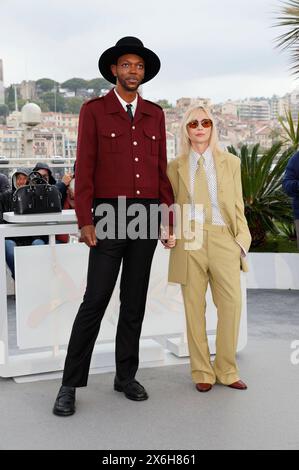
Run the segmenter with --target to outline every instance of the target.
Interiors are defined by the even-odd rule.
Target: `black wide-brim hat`
[[[145,83],[152,79],[159,72],[161,64],[159,57],[152,51],[144,46],[141,40],[135,37],[125,37],[117,41],[116,45],[103,52],[98,61],[98,65],[100,72],[105,79],[114,84],[116,84],[116,79],[111,70],[111,65],[116,64],[119,57],[126,54],[135,54],[143,58],[145,65],[145,74],[142,83]]]

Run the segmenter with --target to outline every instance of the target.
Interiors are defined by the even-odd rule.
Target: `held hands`
[[[165,249],[170,249],[176,246],[176,238],[174,234],[173,233],[173,227],[165,227],[161,226],[160,239]]]
[[[175,235],[170,235],[168,239],[169,240],[162,240],[161,238],[161,243],[162,243],[165,249],[170,249],[176,246],[176,240]]]
[[[81,236],[79,240],[79,242],[83,242],[89,247],[91,247],[96,246],[97,242],[96,234],[94,225],[86,225],[81,228]]]
[[[97,242],[96,234],[94,225],[86,225],[81,228],[81,236],[79,240],[80,242],[84,242],[88,247],[91,247],[96,246]],[[176,238],[174,234],[172,234],[172,229],[171,232],[168,228],[165,230],[161,230],[161,234],[160,236],[161,242],[165,248],[166,249],[170,249],[176,246]]]

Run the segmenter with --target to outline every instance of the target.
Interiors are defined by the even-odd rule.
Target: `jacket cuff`
[[[92,215],[88,216],[84,215],[85,216],[81,216],[77,214],[78,226],[80,230],[83,226],[89,225],[93,225],[93,220]]]

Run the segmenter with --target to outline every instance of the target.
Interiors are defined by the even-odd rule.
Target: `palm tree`
[[[285,109],[285,117],[281,116],[278,116],[277,118],[286,135],[285,142],[286,143],[292,146],[293,149],[293,153],[297,151],[299,147],[299,113],[297,119],[297,125],[294,121],[291,110],[289,110]]]
[[[290,68],[296,76],[299,72],[299,0],[290,0],[283,2],[284,6],[282,7],[281,12],[277,19],[279,22],[273,26],[288,28],[286,32],[282,34],[276,39],[277,43],[277,47],[283,50],[290,49],[291,55],[291,61],[294,65]]]
[[[293,152],[293,146],[281,153],[282,143],[280,142],[272,145],[272,147],[260,156],[258,155],[260,145],[256,144],[250,152],[247,145],[243,145],[239,152],[232,146],[228,147],[228,151],[238,156],[241,160],[241,171],[245,212],[252,238],[252,246],[257,246],[263,244],[266,239],[267,231],[277,235],[279,231],[275,224],[278,222],[290,222],[293,220],[292,211],[289,198],[281,189],[283,175],[288,161]]]
[[[297,237],[295,225],[293,220],[292,222],[284,222],[279,224],[279,228],[281,233],[288,239],[292,241],[296,241]]]

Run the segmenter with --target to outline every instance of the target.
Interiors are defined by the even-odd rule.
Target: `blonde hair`
[[[75,190],[75,178],[73,177],[70,182],[69,187],[74,193]]]
[[[212,152],[216,150],[221,150],[218,144],[218,137],[215,122],[210,110],[206,107],[202,106],[196,106],[188,109],[183,117],[181,124],[181,129],[180,150],[180,154],[189,155],[191,145],[188,133],[187,127],[187,123],[195,119],[196,115],[200,110],[204,112],[213,123],[211,130],[211,134],[209,142],[209,145],[212,151]]]

